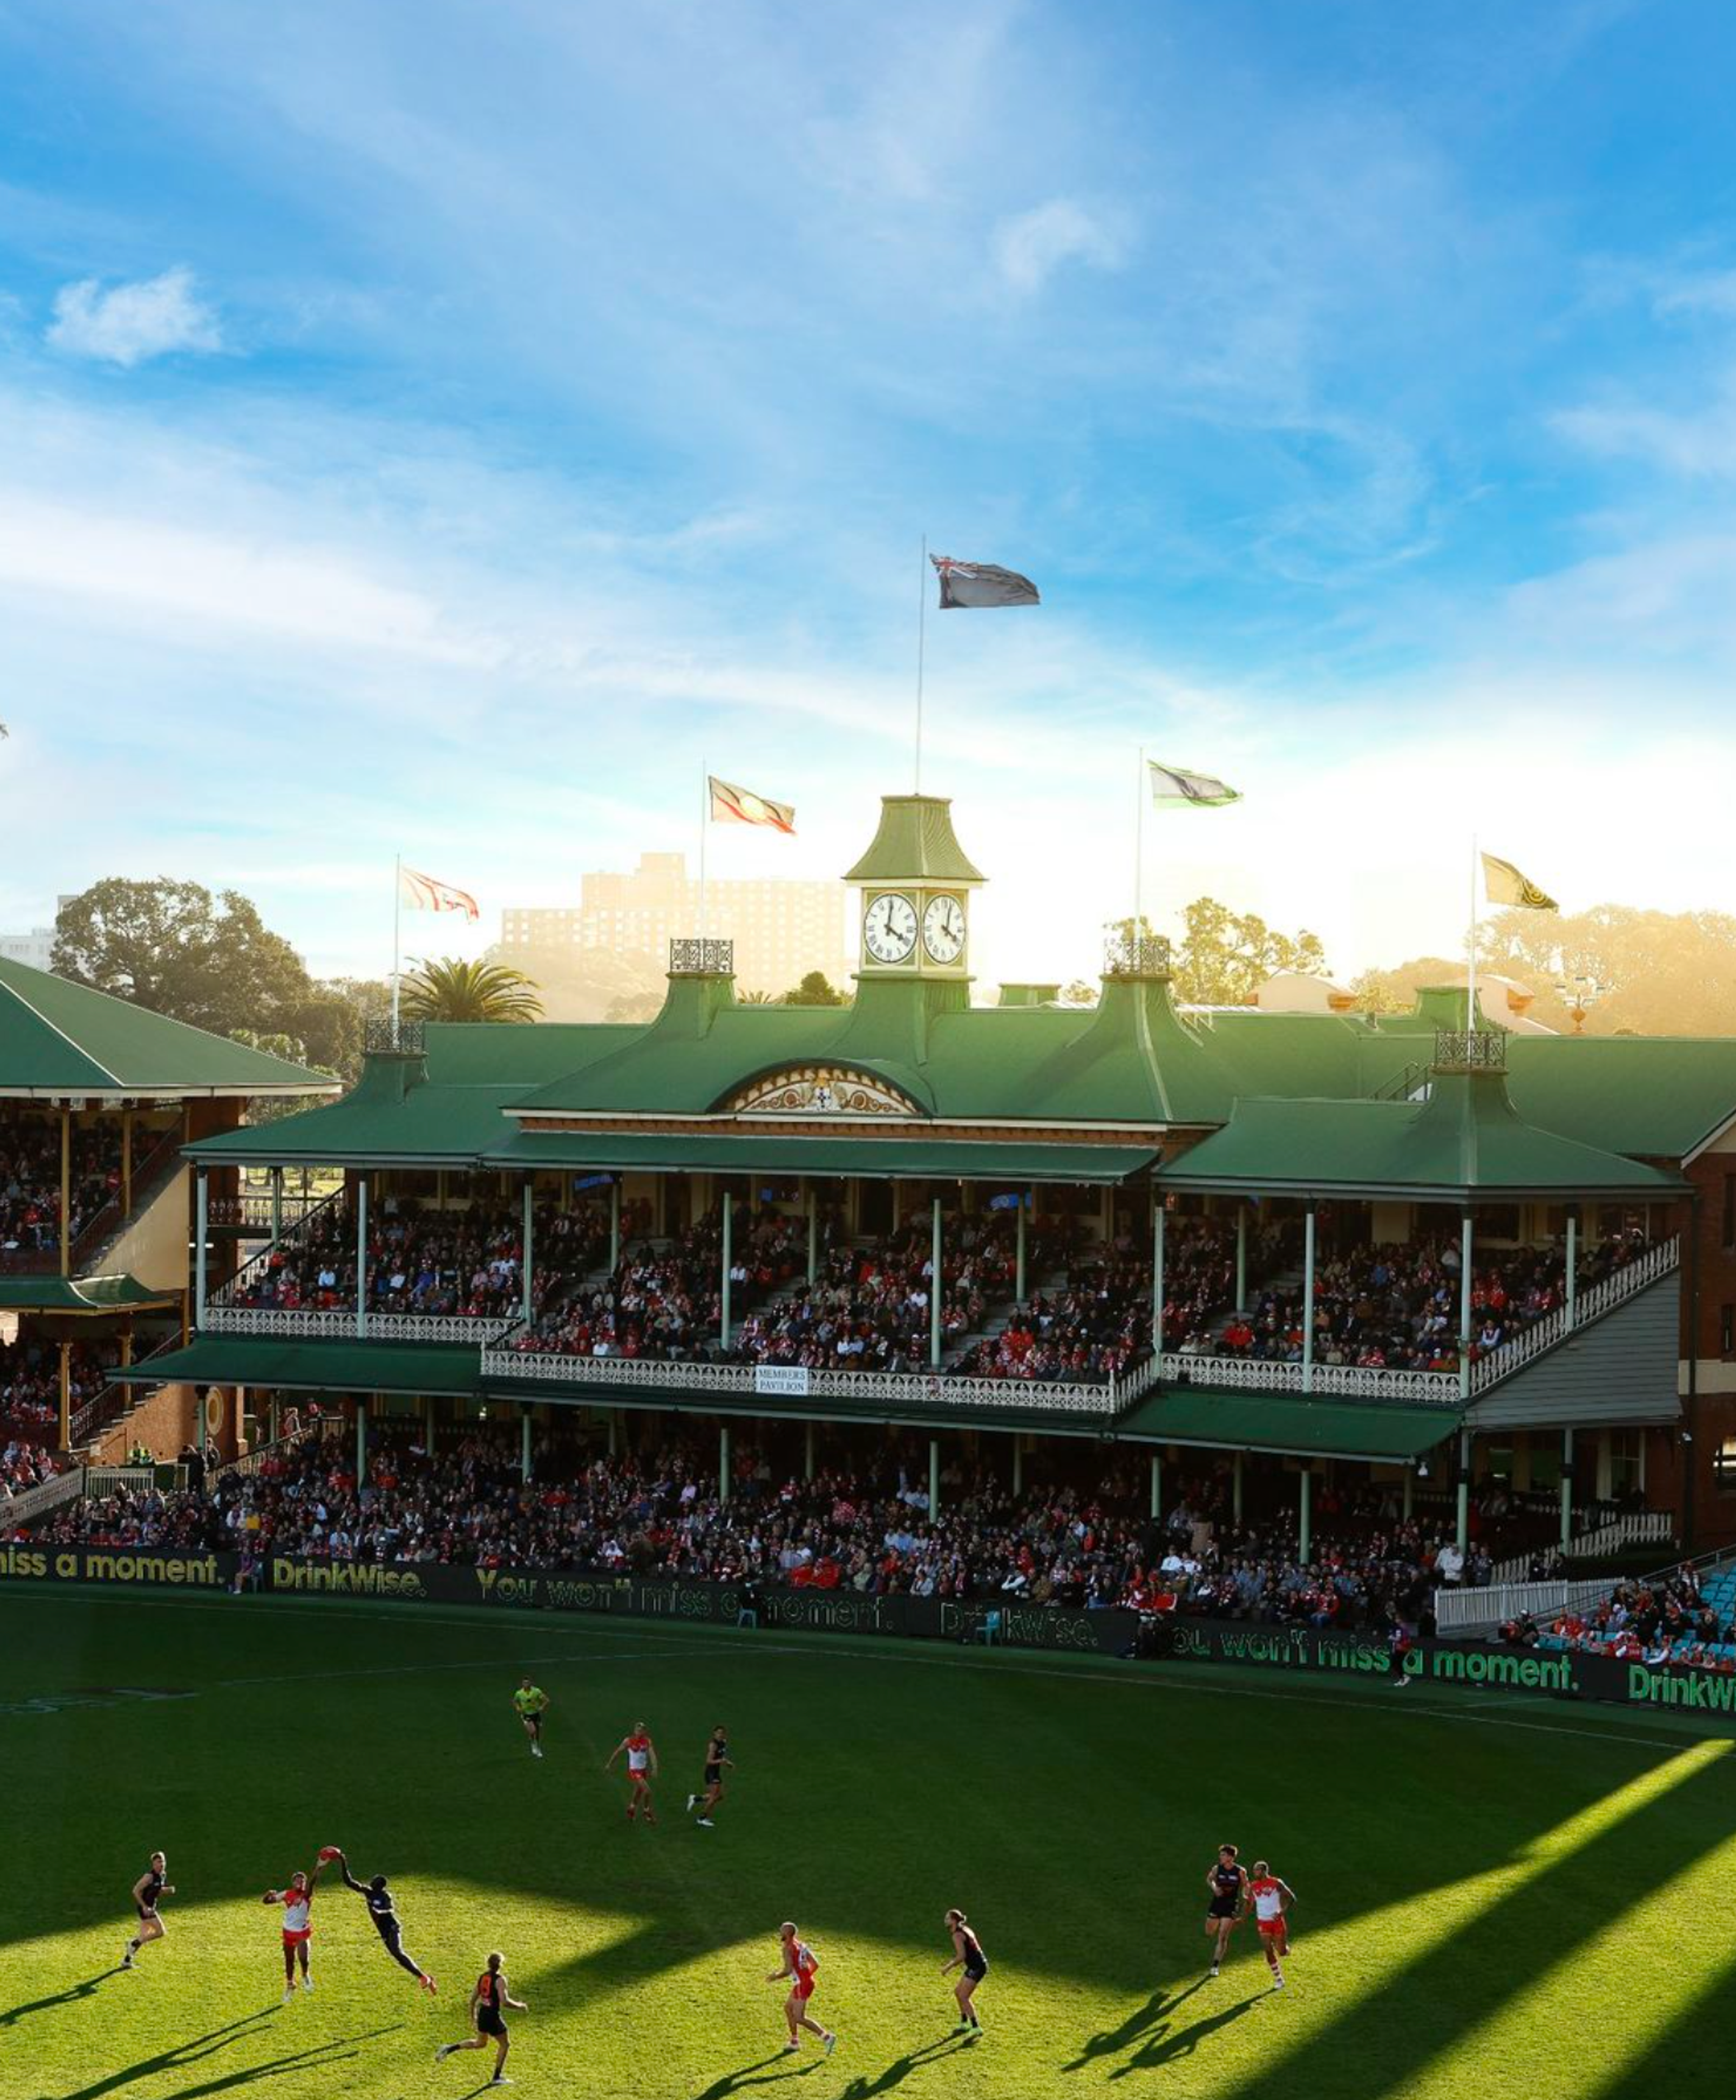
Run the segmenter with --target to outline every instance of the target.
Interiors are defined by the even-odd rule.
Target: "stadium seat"
[[[998,1609],[989,1611],[974,1630],[973,1638],[991,1646],[1000,1635],[1002,1624],[1002,1613]]]

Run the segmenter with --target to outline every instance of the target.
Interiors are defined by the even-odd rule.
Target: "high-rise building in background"
[[[593,871],[584,875],[579,908],[506,908],[502,914],[502,946],[506,950],[589,948],[645,956],[660,970],[667,965],[668,942],[700,932],[699,888],[681,853],[646,853],[632,873]],[[841,882],[774,879],[713,879],[707,881],[706,932],[734,940],[736,979],[741,990],[782,995],[815,969],[840,986],[848,974],[844,931],[846,892]]]
[[[55,925],[37,926],[26,932],[8,933],[0,933],[0,960],[15,961],[46,972],[51,968],[56,937]],[[63,894],[57,898],[57,907],[64,907],[72,900],[70,895]]]

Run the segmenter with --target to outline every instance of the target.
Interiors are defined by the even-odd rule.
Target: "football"
[[[320,1863],[328,1863],[341,1856],[341,1849],[333,1846],[327,1846],[320,1848],[318,1853],[318,1859]]]

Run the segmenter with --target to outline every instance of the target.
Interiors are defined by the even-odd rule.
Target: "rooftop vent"
[[[672,976],[712,977],[734,977],[734,941],[729,938],[674,938],[670,941],[668,973]]]
[[[1105,943],[1103,973],[1105,977],[1130,979],[1166,979],[1171,975],[1171,943],[1166,937],[1148,933],[1135,936],[1124,929],[1110,932]]]

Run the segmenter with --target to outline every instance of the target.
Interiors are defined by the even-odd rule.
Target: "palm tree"
[[[761,989],[739,994],[738,1003],[742,1004],[766,1005],[779,1003],[773,995]]]
[[[525,1023],[540,1019],[543,1009],[538,986],[521,972],[509,966],[450,957],[443,959],[416,959],[413,972],[403,986],[402,1010],[408,1018],[449,1022]]]

